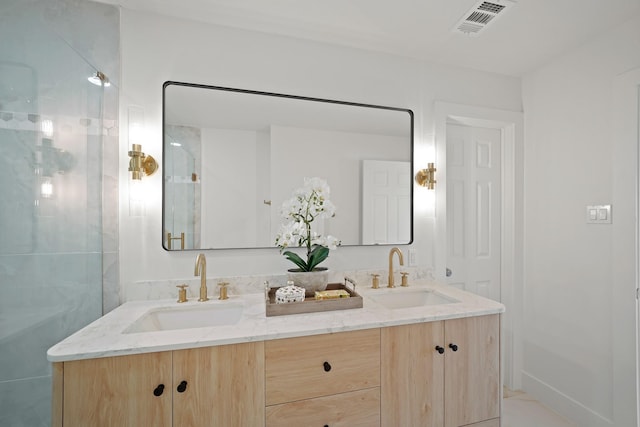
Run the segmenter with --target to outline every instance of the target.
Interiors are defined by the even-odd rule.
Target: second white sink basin
[[[458,300],[442,295],[431,290],[420,289],[416,290],[407,290],[399,289],[397,290],[391,290],[382,294],[370,296],[371,300],[389,309],[397,309],[455,303],[459,302]]]
[[[243,305],[224,302],[215,304],[206,303],[201,306],[175,307],[169,307],[150,310],[142,316],[123,332],[125,333],[132,333],[149,332],[206,327],[232,325],[236,324],[241,318],[243,310]]]

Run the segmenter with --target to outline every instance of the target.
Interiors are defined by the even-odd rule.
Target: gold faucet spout
[[[204,254],[201,253],[197,256],[195,265],[194,274],[196,276],[200,276],[201,280],[200,293],[198,301],[208,301],[207,293],[206,276],[206,259]]]
[[[399,265],[404,265],[403,255],[400,249],[394,246],[390,251],[389,255],[389,259],[388,282],[388,288],[395,288],[394,282],[393,261],[393,255],[396,254],[398,255]]]

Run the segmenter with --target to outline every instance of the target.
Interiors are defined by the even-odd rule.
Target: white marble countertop
[[[212,346],[365,329],[499,313],[504,312],[504,305],[452,287],[430,283],[418,283],[406,288],[401,287],[374,289],[360,285],[356,290],[363,298],[363,308],[315,313],[265,317],[265,294],[231,295],[225,302],[215,299],[205,302],[190,301],[180,304],[173,300],[155,300],[127,302],[49,349],[47,355],[49,361],[55,362]],[[151,310],[168,307],[193,308],[209,305],[214,309],[216,305],[221,306],[231,304],[243,306],[241,317],[236,324],[230,325],[132,333],[124,333],[134,322]],[[415,292],[420,289],[428,289],[460,302],[398,309],[389,309],[370,298],[377,295],[382,299],[385,293]]]

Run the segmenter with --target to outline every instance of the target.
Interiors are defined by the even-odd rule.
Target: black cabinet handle
[[[455,353],[458,349],[458,346],[455,344],[451,344],[453,343],[449,344],[449,348],[451,348]]]
[[[327,372],[331,371],[332,368],[329,362],[326,361],[323,363],[324,371]]]
[[[164,384],[160,384],[154,389],[153,393],[155,397],[156,396],[157,397],[162,395],[164,390]]]
[[[436,346],[435,349],[439,354],[443,354],[445,351],[445,349],[444,348],[440,346]]]
[[[177,387],[177,391],[180,393],[182,393],[186,391],[187,385],[187,381],[185,381],[183,380]]]

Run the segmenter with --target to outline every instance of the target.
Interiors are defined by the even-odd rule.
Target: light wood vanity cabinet
[[[133,427],[146,426],[216,426],[225,427],[234,425],[261,426],[264,422],[264,345],[260,342],[242,344],[74,361],[54,364],[54,391],[53,426],[85,426],[100,427],[104,426]]]
[[[312,425],[337,427],[342,426],[369,426],[380,425],[380,329],[363,330],[269,341],[265,343],[266,411],[266,427]]]
[[[53,367],[53,426],[210,426],[285,427],[296,426],[386,426],[500,427],[499,315],[492,315],[259,342],[55,363]]]
[[[499,426],[500,406],[500,393],[499,340],[500,334],[499,315],[488,315],[420,324],[383,328],[381,336],[381,382],[382,426],[434,426],[457,427],[477,424],[477,427]]]

